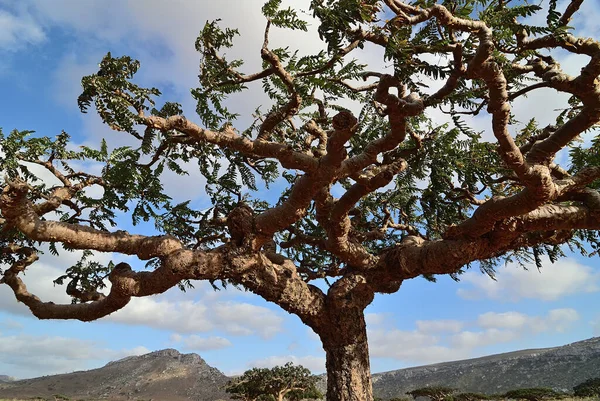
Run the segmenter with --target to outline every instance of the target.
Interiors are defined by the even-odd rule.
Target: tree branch
[[[262,158],[272,158],[278,160],[284,168],[293,169],[298,169],[307,172],[314,172],[318,166],[318,160],[301,152],[295,151],[286,145],[272,142],[262,141],[253,141],[239,135],[229,125],[220,132],[211,131],[202,128],[181,116],[174,116],[166,118],[155,116],[149,116],[142,119],[143,123],[156,129],[166,132],[170,130],[176,130],[189,136],[190,139],[199,143],[211,143],[221,147],[235,150],[249,157]]]

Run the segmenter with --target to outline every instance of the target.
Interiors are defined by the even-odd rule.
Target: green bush
[[[577,385],[573,388],[575,396],[582,397],[600,397],[600,377],[596,377],[598,378],[593,378],[585,381]]]
[[[512,390],[505,393],[503,397],[514,399],[532,401],[538,401],[550,399],[560,398],[562,394],[548,388],[526,388],[522,389]]]
[[[452,396],[453,401],[470,401],[489,400],[490,396],[483,394],[478,393],[466,392],[467,393],[463,393],[457,394]]]
[[[431,387],[427,387],[414,390],[407,393],[408,394],[415,398],[420,397],[428,397],[432,401],[442,401],[451,395],[457,390],[449,387],[437,386],[433,386]]]

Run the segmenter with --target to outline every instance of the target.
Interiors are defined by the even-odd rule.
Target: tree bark
[[[336,314],[334,318],[325,324],[324,331],[319,333],[321,337],[326,355],[327,383],[327,401],[372,401],[373,397],[367,336],[364,310],[347,310]]]

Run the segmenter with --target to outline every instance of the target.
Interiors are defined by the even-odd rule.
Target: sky
[[[159,87],[167,100],[182,102],[185,115],[193,121],[195,105],[188,90],[197,86],[199,56],[194,49],[194,40],[205,21],[221,18],[223,26],[239,28],[241,34],[229,55],[245,59],[246,72],[258,70],[265,19],[260,15],[261,0],[186,1],[130,0],[126,1],[26,0],[0,0],[0,126],[6,132],[15,129],[36,131],[36,135],[53,136],[64,130],[73,136],[73,143],[97,146],[104,137],[113,147],[127,143],[128,139],[102,125],[96,113],[80,114],[76,102],[82,77],[95,72],[103,55],[110,51],[115,56],[127,54],[141,61],[142,67],[136,78],[142,85]],[[166,348],[200,354],[209,364],[228,374],[238,374],[252,367],[269,367],[290,361],[304,365],[316,373],[324,372],[325,356],[317,336],[296,317],[250,293],[229,288],[216,292],[205,282],[195,282],[195,288],[184,293],[176,288],[157,296],[135,299],[124,309],[96,322],[36,320],[23,305],[17,303],[10,288],[0,285],[0,374],[23,378],[95,368],[120,358]],[[445,276],[433,284],[421,278],[407,281],[395,295],[378,295],[366,311],[372,370],[376,372],[528,348],[557,346],[600,335],[600,271],[597,260],[571,254],[553,265],[547,260],[541,270],[529,265],[527,270],[510,263],[500,268],[495,281],[473,268],[458,283]],[[78,260],[78,253],[61,253],[60,257],[45,255],[27,270],[24,280],[32,292],[48,301],[70,303],[63,287],[54,287],[52,281]],[[521,122],[534,117],[548,124],[566,99],[550,90],[541,90],[515,104],[513,110]],[[189,177],[165,176],[165,190],[177,201],[191,200],[198,208],[208,206],[200,173],[191,170]],[[306,55],[322,49],[314,22],[306,35],[273,29],[270,45],[297,48]],[[580,35],[600,38],[600,11],[593,0],[586,1],[574,21]],[[245,123],[256,106],[267,101],[258,84],[248,97],[231,100]],[[380,50],[368,47],[358,56],[374,70],[385,70]],[[563,54],[560,61],[566,72],[577,73],[584,59]],[[490,138],[488,116],[475,117],[469,122]],[[134,262],[121,255],[100,254],[99,261]],[[120,222],[128,230],[143,233],[144,227],[131,227],[124,215]],[[308,0],[293,0],[296,8],[308,10]],[[432,113],[442,123],[441,113]]]

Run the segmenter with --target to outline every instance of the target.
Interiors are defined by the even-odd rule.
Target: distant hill
[[[12,381],[6,376],[0,376],[0,398],[18,397],[25,398],[40,396],[51,398],[56,393],[73,399],[82,400],[107,399],[111,400],[200,401],[230,400],[223,388],[229,379],[217,369],[210,366],[197,354],[182,354],[172,348],[135,357],[128,357],[94,370],[16,381]],[[571,391],[573,386],[587,379],[600,376],[600,337],[559,347],[519,351],[460,361],[435,364],[374,374],[373,379],[375,396],[385,399],[402,395],[416,388],[437,385],[451,386],[460,390],[492,394],[518,388],[535,387],[549,387],[563,391]],[[325,387],[324,381],[320,384]]]
[[[385,399],[401,395],[409,391],[427,386],[442,385],[456,388],[463,392],[477,392],[491,394],[505,392],[512,389],[534,387],[547,387],[562,391],[571,391],[574,386],[590,378],[600,376],[600,337],[590,339],[558,347],[540,349],[524,350],[453,362],[449,362],[392,371],[373,375],[374,395]]]
[[[5,375],[0,375],[0,383],[4,383],[11,382],[15,380],[13,377]]]
[[[172,348],[134,357],[129,357],[110,363],[100,369],[23,380],[0,384],[0,398],[13,397],[26,398],[40,396],[48,397],[57,394],[67,396],[72,399],[88,399],[135,400],[139,399],[159,401],[201,401],[230,400],[222,388],[229,379],[217,369],[210,366],[197,354],[182,354]]]

